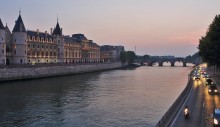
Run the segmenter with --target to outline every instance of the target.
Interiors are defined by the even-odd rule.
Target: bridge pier
[[[183,62],[183,67],[186,67],[186,62]]]
[[[159,66],[163,66],[163,62],[159,62]]]
[[[172,67],[175,66],[175,62],[171,62],[171,65]]]
[[[153,64],[154,63],[150,62],[149,61],[148,66],[153,66]]]

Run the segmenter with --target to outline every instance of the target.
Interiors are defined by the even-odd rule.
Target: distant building
[[[5,30],[2,22],[0,18],[0,63],[1,65],[5,65],[6,61],[6,41]]]
[[[100,52],[101,58],[100,58],[102,62],[115,62],[120,60],[120,53],[124,51],[124,46],[115,46],[107,45],[103,45],[102,47],[101,45]]]
[[[63,35],[62,28],[61,29],[57,20],[56,28],[52,29],[49,34],[46,30],[45,32],[41,32],[37,29],[36,31],[26,30],[26,29],[20,14],[15,23],[12,33],[10,31],[7,25],[4,27],[2,22],[0,18],[0,22],[0,64],[3,65],[17,64],[21,64],[52,63],[70,63],[93,62],[100,62],[100,46],[95,43],[91,40],[89,40],[82,34],[73,34],[72,37]]]

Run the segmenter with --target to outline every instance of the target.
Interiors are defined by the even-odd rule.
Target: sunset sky
[[[125,49],[134,51],[136,46],[136,54],[141,55],[147,54],[152,55],[171,55],[184,57],[188,55],[191,55],[198,51],[197,48],[201,36],[204,36],[209,25],[212,21],[216,14],[220,14],[220,0],[34,0],[1,0],[0,9],[0,18],[5,26],[6,22],[11,31],[15,25],[15,21],[18,17],[20,9],[26,29],[31,30],[50,31],[50,28],[54,28],[56,24],[58,15],[59,24],[63,29],[64,35],[71,35],[77,33],[83,33],[87,38],[92,40],[99,45],[121,45],[125,46]]]

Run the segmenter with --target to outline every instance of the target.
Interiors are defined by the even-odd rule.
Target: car
[[[213,95],[218,94],[218,90],[216,86],[217,85],[209,85],[208,89],[208,93]]]
[[[213,115],[213,123],[214,127],[220,126],[220,108],[219,110],[218,108],[214,110]]]
[[[209,76],[206,72],[204,75],[203,73],[203,78],[209,78]]]
[[[200,76],[199,75],[195,75],[197,76],[194,76],[194,80],[200,80]]]
[[[214,85],[214,83],[212,79],[208,78],[206,80],[206,86],[210,85]]]

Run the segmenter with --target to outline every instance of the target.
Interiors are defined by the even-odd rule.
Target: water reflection
[[[50,78],[1,83],[0,88],[0,126],[71,126],[89,127],[93,126],[97,127],[110,126],[121,126],[119,127],[128,126],[153,126],[163,115],[185,87],[188,78],[187,76],[191,69],[192,68],[186,67],[187,68],[181,67],[176,68],[170,67],[142,67],[131,70],[118,70],[85,74]]]
[[[0,92],[1,93],[0,100],[1,101],[0,116],[1,124],[4,125],[18,126],[16,125],[23,126],[28,125],[35,122],[39,123],[44,122],[41,120],[48,119],[55,119],[59,121],[64,120],[63,112],[63,108],[70,103],[73,104],[75,109],[80,109],[88,105],[88,95],[89,91],[95,87],[90,87],[91,83],[87,82],[89,80],[91,81],[98,78],[98,74],[83,74],[85,75],[66,76],[55,78],[53,78],[34,80],[19,81],[13,82],[1,83],[1,87]]]

